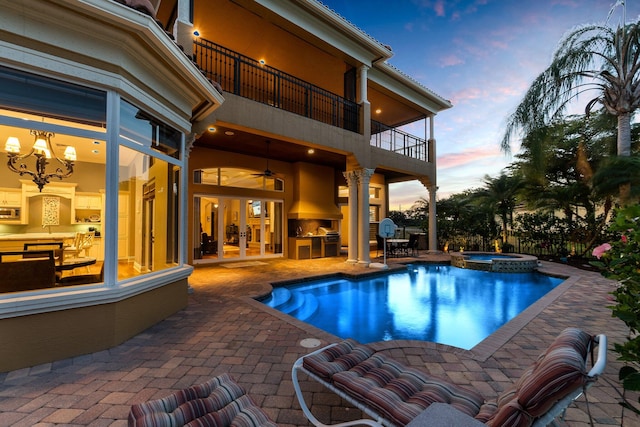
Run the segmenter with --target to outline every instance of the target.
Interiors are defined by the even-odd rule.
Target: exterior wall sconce
[[[56,154],[50,139],[56,135],[52,132],[48,132],[39,130],[31,130],[30,133],[35,139],[34,143],[29,152],[23,155],[20,154],[21,146],[18,138],[14,137],[9,137],[5,144],[5,151],[8,156],[8,161],[7,165],[10,170],[22,176],[27,175],[31,176],[33,181],[38,187],[41,193],[44,186],[49,183],[51,178],[56,178],[61,179],[69,177],[73,172],[74,161],[76,161],[76,152],[74,147],[70,146],[66,147],[64,153],[64,159],[59,158]],[[56,168],[55,172],[47,173],[46,168],[51,158],[55,159],[62,166]],[[29,169],[26,163],[20,163],[24,160],[28,159],[31,155],[35,157],[35,170]]]

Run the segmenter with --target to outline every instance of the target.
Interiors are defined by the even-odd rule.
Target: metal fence
[[[465,251],[471,251],[494,252],[498,248],[506,252],[525,254],[541,257],[565,257],[569,255],[574,256],[581,256],[590,249],[587,245],[581,242],[571,242],[567,241],[557,242],[546,241],[532,242],[527,242],[523,241],[518,237],[510,234],[507,239],[508,247],[503,248],[500,239],[496,240],[483,239],[482,237],[478,236],[462,239],[459,238],[446,242],[441,241],[439,249],[444,250],[446,245],[447,251],[458,251],[462,248]]]
[[[388,126],[373,120],[371,122],[371,145],[376,147],[395,152],[402,155],[427,162],[429,161],[428,141],[409,134],[400,130]]]
[[[303,116],[334,126],[355,132],[359,132],[359,123],[360,105],[314,85],[207,40],[197,38],[194,42],[194,58],[208,79],[219,83],[224,91]]]

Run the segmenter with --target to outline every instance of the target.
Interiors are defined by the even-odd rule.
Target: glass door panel
[[[256,200],[245,198],[231,198],[211,196],[195,196],[194,201],[194,219],[196,223],[194,229],[194,260],[233,260],[282,254],[283,248],[283,201]]]

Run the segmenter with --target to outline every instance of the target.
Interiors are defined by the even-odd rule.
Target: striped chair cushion
[[[360,344],[352,339],[348,339],[344,341],[326,349],[319,353],[306,356],[303,360],[303,367],[318,376],[325,381],[330,382],[333,375],[337,373],[350,369],[367,359],[376,352],[368,346]]]
[[[447,403],[470,416],[474,417],[479,411],[485,399],[477,393],[452,384],[429,375],[419,370],[407,367],[400,363],[381,354],[375,354],[347,371],[340,372],[333,375],[333,381],[335,386],[360,401],[373,408],[389,420],[398,425],[404,425],[408,423],[432,403],[436,402]]]
[[[262,410],[258,408],[242,387],[237,384],[228,374],[223,374],[202,384],[178,391],[164,398],[133,405],[128,416],[129,426],[156,427],[191,426],[195,427],[214,426],[236,426],[240,427],[261,426],[276,426]]]
[[[501,427],[521,427],[530,426],[536,418],[544,414],[558,401],[585,384],[587,380],[586,360],[593,337],[577,328],[569,328],[564,330],[540,357],[532,367],[528,368],[514,386],[498,397],[496,414],[486,423],[490,426]]]

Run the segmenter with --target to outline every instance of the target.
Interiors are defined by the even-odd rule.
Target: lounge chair
[[[593,384],[606,365],[606,335],[592,336],[576,328],[568,328],[563,331],[549,347],[512,387],[504,392],[494,401],[488,401],[476,391],[464,388],[430,375],[420,370],[407,367],[367,346],[349,339],[337,344],[327,346],[297,360],[292,367],[292,379],[297,398],[306,417],[316,426],[325,426],[311,412],[304,399],[297,375],[302,372],[349,402],[372,418],[337,424],[341,426],[358,425],[387,426],[422,425],[429,425],[428,417],[433,416],[432,425],[461,425],[460,418],[468,421],[465,425],[487,425],[493,427],[508,427],[541,426],[553,423],[555,418],[562,415],[567,406]],[[435,410],[444,405],[428,408],[432,403],[444,403],[447,411],[455,414],[457,421],[446,424],[439,417],[437,423]],[[598,344],[598,357],[591,370],[587,370],[587,358]]]
[[[164,398],[149,401],[133,405],[128,415],[128,426],[133,427],[205,426],[270,427],[276,427],[265,412],[259,408],[240,386],[227,374],[223,374],[204,383],[175,392]]]

